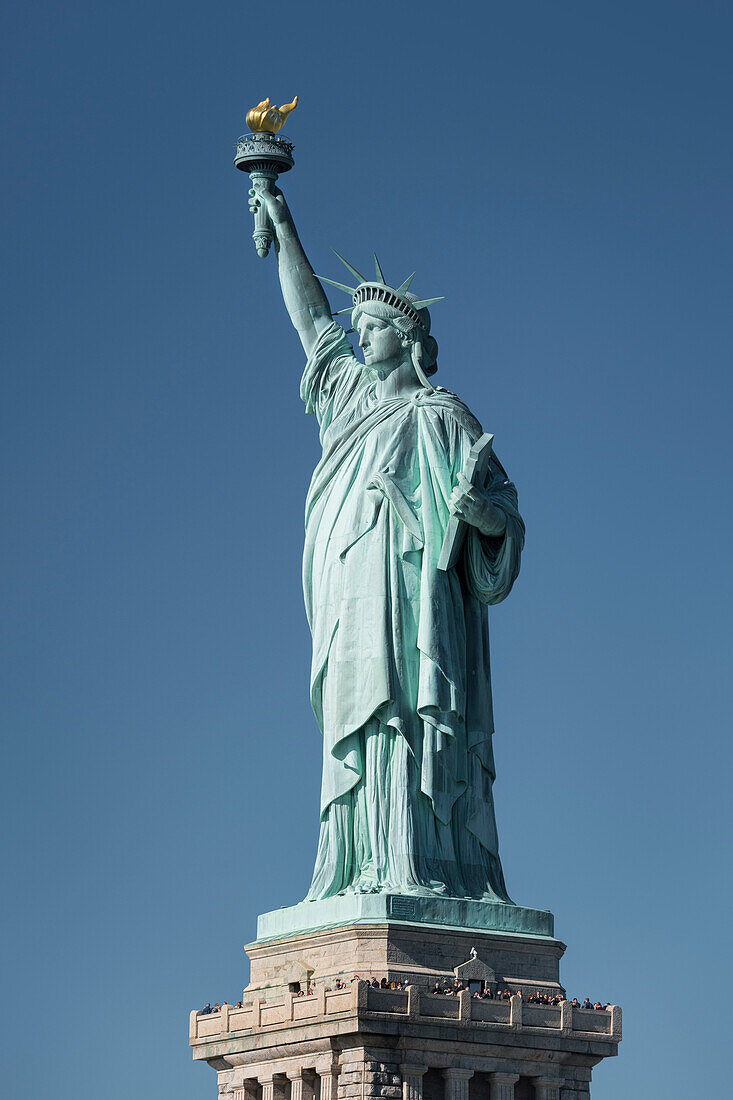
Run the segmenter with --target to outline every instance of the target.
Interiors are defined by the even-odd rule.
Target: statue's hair
[[[375,300],[369,300],[355,306],[352,312],[352,327],[356,328],[358,318],[363,314],[385,321],[392,325],[401,337],[405,338],[412,344],[419,340],[422,347],[422,368],[426,376],[434,374],[437,370],[438,344],[430,334],[430,316],[427,308],[420,309],[419,314],[422,324],[418,324],[394,307]],[[403,292],[403,296],[409,300],[419,300],[413,295]]]

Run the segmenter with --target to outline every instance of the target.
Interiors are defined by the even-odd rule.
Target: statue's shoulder
[[[481,424],[457,395],[442,387],[437,387],[431,392],[422,391],[420,398],[420,404],[431,410],[442,419],[454,421],[474,439],[478,438],[483,432]]]

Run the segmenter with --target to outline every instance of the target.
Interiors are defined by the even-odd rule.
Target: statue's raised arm
[[[298,236],[293,219],[281,190],[269,181],[258,180],[250,193],[250,209],[254,212],[264,205],[274,234],[279,275],[285,304],[293,324],[297,331],[307,355],[311,354],[320,334],[332,322],[331,308],[320,283],[316,278]]]

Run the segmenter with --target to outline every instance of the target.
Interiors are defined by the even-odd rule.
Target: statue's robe
[[[456,396],[442,389],[377,400],[375,375],[356,359],[341,327],[333,323],[322,333],[306,366],[300,390],[307,410],[318,417],[323,454],[313,476],[307,500],[303,578],[307,612],[313,638],[311,699],[324,739],[320,842],[309,898],[323,898],[349,889],[436,892],[460,897],[507,898],[499,857],[492,793],[494,775],[487,605],[505,599],[518,573],[524,532],[515,490],[494,458],[483,492],[506,516],[505,534],[488,538],[469,526],[458,567],[445,573],[436,568],[449,515],[449,497],[482,426]]]

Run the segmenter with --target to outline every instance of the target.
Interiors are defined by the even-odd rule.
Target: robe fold
[[[487,607],[506,598],[518,574],[524,535],[515,489],[494,457],[482,491],[507,516],[504,535],[490,538],[469,526],[458,567],[443,573],[436,568],[449,515],[449,499],[473,443],[483,432],[477,420],[456,396],[442,389],[378,400],[374,373],[357,360],[341,327],[334,323],[322,333],[304,371],[300,390],[307,411],[317,416],[323,452],[307,494],[303,580],[307,613],[313,639],[310,699],[324,739],[320,843],[309,898],[326,897],[349,890],[389,890],[508,900],[500,864],[491,788],[494,777]]]

